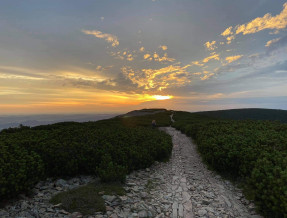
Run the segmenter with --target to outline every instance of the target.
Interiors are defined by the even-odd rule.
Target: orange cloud
[[[164,61],[172,62],[176,60],[173,58],[169,58],[167,55],[167,53],[163,54],[165,55],[161,57],[155,53],[154,56],[154,60],[160,62],[166,62]]]
[[[215,50],[216,46],[215,47],[216,41],[211,41],[213,42],[207,42],[204,44],[207,49],[211,51],[211,50]]]
[[[148,59],[151,55],[149,54],[145,54],[144,57],[144,59]]]
[[[240,25],[236,27],[236,34],[242,33],[243,35],[255,33],[267,29],[273,29],[278,30],[286,28],[287,24],[287,3],[283,4],[283,9],[279,15],[273,16],[269,13],[265,14],[263,17],[259,17],[249,22],[250,23]]]
[[[271,40],[266,43],[265,47],[268,47],[274,43],[278,42],[281,38],[278,38]]]
[[[198,61],[193,61],[192,64],[198,66],[204,66],[204,64],[203,64]]]
[[[232,30],[232,26],[230,26],[230,27],[226,29],[223,33],[220,34],[223,36],[228,36],[233,34]]]
[[[94,30],[82,30],[83,33],[88,35],[92,35],[98,38],[100,38],[104,39],[108,42],[111,43],[111,44],[113,47],[117,47],[119,44],[118,38],[114,35],[105,33],[100,32],[102,31]]]
[[[149,69],[135,70],[130,67],[124,67],[121,69],[125,77],[129,79],[133,83],[138,85],[138,87],[141,87],[147,90],[153,89],[158,90],[162,90],[167,88],[168,87],[173,86],[177,86],[185,84],[191,81],[188,77],[188,72],[186,72],[186,68],[187,68],[191,65],[187,65],[182,67],[180,66],[170,65],[170,66],[158,69]]]
[[[163,45],[159,47],[164,51],[168,49],[169,48],[165,45]]]
[[[238,55],[236,56],[230,56],[225,58],[225,60],[229,63],[233,62],[241,58],[242,58],[243,55]]]
[[[200,77],[201,80],[206,80],[213,76],[214,74],[215,73],[211,73],[207,71],[202,72],[204,73],[204,76]]]
[[[225,31],[220,34],[225,37],[226,37],[227,41],[227,45],[228,44],[232,43],[230,42],[235,39],[235,35],[242,33],[243,35],[252,34],[268,29],[273,30],[275,31],[270,34],[278,34],[280,30],[286,28],[287,24],[287,4],[286,2],[283,6],[283,10],[277,15],[273,16],[269,13],[266,14],[262,17],[258,17],[245,24],[238,25],[233,28],[232,26],[228,27]]]
[[[225,39],[227,39],[227,44],[230,44],[233,39],[234,41],[235,37],[234,35],[231,36],[229,36]]]
[[[213,55],[212,55],[208,57],[204,58],[202,62],[205,63],[206,63],[213,59],[216,60],[220,60],[219,54],[215,54]]]

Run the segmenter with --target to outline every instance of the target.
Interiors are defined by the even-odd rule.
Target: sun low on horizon
[[[262,108],[287,109],[287,0],[255,0],[251,2],[247,0],[235,1],[225,0],[211,1],[184,0],[180,1],[170,0],[126,0],[118,1],[114,0],[98,1],[55,0],[43,1],[32,0],[24,1],[11,0],[0,2],[0,114],[87,113],[110,113],[130,111],[136,109],[154,107],[190,111],[213,110],[235,108]]]

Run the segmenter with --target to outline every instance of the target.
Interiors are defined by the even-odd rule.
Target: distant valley
[[[21,124],[21,125],[28,126],[32,127],[40,125],[46,125],[61,122],[65,122],[70,121],[79,122],[98,121],[96,120],[108,119],[116,116],[119,114],[69,114],[65,115],[61,114],[46,114],[42,115],[12,115],[2,116],[0,114],[0,130],[8,128],[12,128],[17,127]]]

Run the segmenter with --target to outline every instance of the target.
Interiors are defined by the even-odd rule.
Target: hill
[[[224,119],[241,120],[245,120],[249,119],[254,120],[264,120],[279,121],[283,123],[287,123],[287,112],[286,110],[268,109],[262,109],[252,108],[250,109],[241,109],[221,110],[216,111],[196,112],[195,114],[206,116],[214,118]]]

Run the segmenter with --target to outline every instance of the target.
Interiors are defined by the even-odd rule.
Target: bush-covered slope
[[[148,167],[156,160],[161,161],[169,158],[172,148],[172,144],[170,136],[165,133],[150,127],[151,121],[153,118],[164,124],[169,124],[169,112],[165,112],[147,116],[124,118],[117,117],[112,119],[95,122],[78,123],[74,122],[57,123],[57,124],[41,126],[31,128],[27,127],[16,128],[4,130],[0,132],[0,199],[8,198],[28,189],[41,179],[48,177],[73,176],[83,174],[97,175],[104,181],[124,180],[127,173],[133,170]]]
[[[196,143],[204,161],[215,170],[225,175],[228,175],[240,179],[245,186],[245,190],[249,192],[262,212],[268,217],[286,217],[287,211],[287,124],[283,124],[279,122],[243,120],[239,121],[214,119],[197,114],[184,112],[176,112],[174,118],[176,121],[173,126],[192,137]]]
[[[239,109],[223,110],[215,111],[197,112],[196,114],[212,117],[211,118],[229,119],[236,120],[245,120],[249,119],[254,120],[262,120],[279,121],[283,123],[287,123],[287,112],[286,110],[268,109],[260,109],[253,108],[249,109]]]

